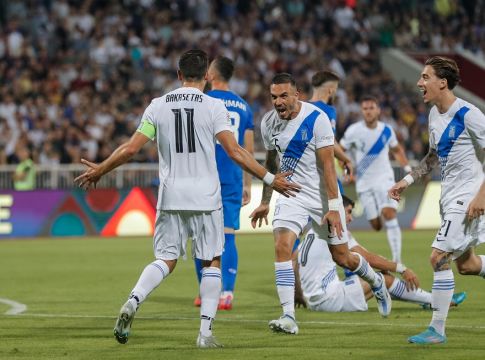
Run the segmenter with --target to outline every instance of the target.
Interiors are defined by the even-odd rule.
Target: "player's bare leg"
[[[485,278],[485,255],[476,255],[473,248],[470,248],[463,254],[455,260],[456,265],[458,270],[461,275],[478,275]]]
[[[369,219],[369,223],[373,229],[377,231],[381,230],[382,226],[382,223],[380,218],[378,217],[370,220]]]

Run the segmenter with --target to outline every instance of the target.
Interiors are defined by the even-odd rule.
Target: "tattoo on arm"
[[[450,269],[450,265],[452,253],[447,253],[443,255],[443,256],[434,266],[434,270],[435,272],[440,271],[442,271]]]
[[[435,166],[439,163],[439,161],[437,153],[435,149],[430,148],[428,153],[427,154],[419,164],[418,166],[413,169],[413,170],[410,174],[413,178],[416,181],[420,179],[430,173]]]
[[[265,166],[268,171],[274,174],[278,173],[278,164],[277,157],[278,155],[276,150],[267,151]],[[268,204],[270,202],[273,190],[272,187],[266,184],[263,184],[263,191],[262,198],[261,202],[264,203]]]

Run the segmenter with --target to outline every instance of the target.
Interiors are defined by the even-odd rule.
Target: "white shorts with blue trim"
[[[364,210],[367,220],[371,220],[377,218],[379,218],[384,208],[389,208],[398,209],[398,202],[388,197],[388,188],[384,186],[380,188],[369,190],[362,192],[358,192],[358,197]],[[393,184],[388,187],[391,188]]]
[[[445,252],[453,254],[452,259],[454,260],[458,258],[462,255],[469,249],[485,242],[485,216],[483,215],[478,218],[468,221],[466,214],[462,212],[453,212],[449,211],[442,216],[441,227],[436,236],[432,244],[432,247]]]

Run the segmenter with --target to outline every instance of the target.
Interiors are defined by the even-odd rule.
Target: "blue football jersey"
[[[331,124],[334,134],[336,133],[336,111],[335,107],[332,106],[327,104],[322,101],[317,101],[313,102],[309,102],[316,106],[325,113],[328,117],[331,123]]]
[[[253,130],[254,128],[252,111],[246,101],[232,91],[218,90],[210,90],[208,95],[222,100],[224,103],[230,115],[232,126],[232,130],[237,141],[242,147],[244,144],[244,135],[246,130]],[[221,184],[233,184],[242,185],[242,170],[238,165],[233,162],[225,152],[220,144],[216,144],[216,158],[219,177]]]

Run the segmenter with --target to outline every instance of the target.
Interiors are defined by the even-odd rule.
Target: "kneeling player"
[[[367,302],[373,295],[369,285],[353,274],[343,281],[338,278],[336,265],[332,260],[327,243],[318,238],[314,232],[310,230],[299,248],[298,257],[298,270],[301,287],[297,286],[294,301],[298,304],[308,305],[311,310],[329,312],[341,312],[364,311],[368,309]],[[379,270],[385,271],[384,275],[387,288],[394,299],[412,302],[420,304],[427,308],[431,307],[432,294],[419,288],[419,280],[413,271],[402,264],[390,261],[381,256],[371,253],[357,243],[354,237],[349,233],[349,240],[348,245],[350,250],[363,256],[371,266]],[[347,224],[352,220],[353,201],[347,197],[343,195]],[[456,306],[465,300],[467,293],[459,293],[454,295],[451,304]],[[396,272],[401,274],[402,280],[390,274],[389,272]]]

